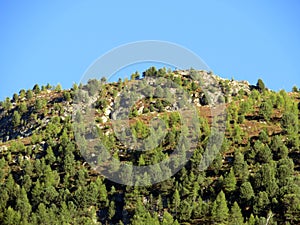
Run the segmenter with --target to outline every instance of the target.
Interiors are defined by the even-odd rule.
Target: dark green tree
[[[247,181],[243,183],[240,188],[240,198],[243,200],[249,201],[253,199],[254,195],[254,191],[250,182]]]
[[[244,156],[241,152],[237,150],[234,154],[234,160],[233,167],[235,175],[239,178],[245,181],[246,180],[248,179],[249,174],[247,162],[244,160]]]
[[[62,88],[61,84],[57,84],[54,90],[57,92],[61,92]]]
[[[109,205],[108,214],[108,218],[111,220],[114,216],[116,211],[115,207],[115,203],[112,199],[112,201],[110,201]]]
[[[16,208],[21,215],[22,221],[22,223],[26,224],[28,219],[29,219],[30,214],[32,209],[32,207],[28,199],[27,194],[24,188],[22,188],[17,198],[16,204]]]
[[[281,126],[284,131],[288,134],[290,134],[297,133],[299,128],[298,121],[298,117],[295,113],[289,112],[285,112],[282,117],[281,122]]]
[[[264,120],[268,122],[269,121],[271,117],[273,112],[273,108],[271,103],[269,102],[271,101],[266,101],[264,102],[260,105],[259,114]]]
[[[11,101],[9,97],[7,97],[4,102],[1,103],[3,104],[1,104],[5,111],[6,110],[10,110],[12,106]]]
[[[173,195],[173,199],[172,197],[173,201],[172,204],[172,208],[174,213],[177,214],[181,201],[180,197],[179,192],[176,188],[175,191]]]
[[[259,192],[258,196],[255,197],[255,203],[253,208],[253,212],[258,215],[263,216],[265,216],[269,209],[270,199],[269,201],[268,194],[265,192]]]
[[[40,92],[40,88],[38,84],[35,84],[33,88],[33,90],[35,94],[39,94]]]
[[[229,220],[228,220],[230,225],[243,225],[244,223],[244,219],[240,208],[237,202],[234,202],[233,206],[231,208],[230,213]]]
[[[13,102],[17,103],[19,99],[19,97],[17,93],[14,93],[13,96]]]
[[[231,192],[235,190],[236,188],[236,182],[237,184],[236,178],[234,173],[233,168],[231,168],[229,173],[226,176],[224,180],[224,188],[226,192]]]
[[[299,90],[297,86],[293,86],[292,91],[293,92],[297,93],[298,91],[299,93]]]
[[[140,79],[140,75],[138,71],[137,71],[131,75],[131,80],[133,80]]]
[[[16,127],[19,125],[20,125],[21,119],[21,117],[19,113],[17,112],[19,111],[14,111],[12,119],[12,122],[15,128]]]
[[[264,82],[263,83],[262,79],[258,79],[257,84],[256,83],[257,89],[261,92],[263,92],[266,88]]]
[[[11,225],[20,224],[21,220],[21,214],[17,211],[16,211],[12,208],[9,206],[5,213],[5,216],[3,221],[3,225]]]
[[[179,219],[182,221],[186,221],[190,219],[191,217],[192,211],[193,209],[191,205],[186,198],[185,200],[181,201],[180,206],[178,213],[179,215]]]
[[[63,95],[65,100],[69,102],[71,99],[71,95],[69,91],[64,91]]]
[[[28,101],[29,100],[32,99],[33,95],[33,94],[32,90],[28,90],[26,93],[26,97]]]
[[[170,225],[174,224],[174,220],[171,214],[169,213],[167,212],[169,211],[165,211],[163,215],[163,218],[162,225]]]
[[[221,191],[218,195],[216,199],[213,204],[211,213],[212,217],[212,222],[214,223],[218,223],[222,224],[222,223],[226,224],[228,220],[229,213],[229,209],[228,209],[225,195],[223,191]]]
[[[27,107],[26,102],[22,102],[19,107],[19,111],[21,115],[22,115],[27,112]]]

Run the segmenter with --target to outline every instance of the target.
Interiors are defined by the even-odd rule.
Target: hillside
[[[300,224],[300,158],[299,125],[300,91],[295,87],[292,92],[281,91],[275,92],[266,88],[262,80],[253,85],[245,81],[226,80],[206,71],[185,70],[169,71],[152,67],[141,74],[131,74],[131,78],[108,84],[105,79],[91,80],[85,85],[75,85],[69,90],[62,90],[60,84],[53,88],[50,84],[43,86],[35,85],[32,90],[23,90],[9,98],[2,100],[0,108],[0,224],[166,224],[245,224],[249,225],[270,224]],[[124,181],[137,174],[132,186],[127,186],[107,178],[102,173],[112,174],[118,170],[117,165],[103,163],[105,157],[140,167],[145,167],[170,158],[179,142],[185,143],[179,159],[173,161],[169,166],[174,168],[185,159],[190,158],[181,170],[166,180],[156,183],[155,179],[162,179],[163,174],[171,172],[161,167],[157,168],[156,178],[126,170],[119,174],[117,180]],[[225,109],[226,115],[224,123],[226,129],[220,150],[206,170],[198,170],[214,126],[213,110],[220,110],[214,103]],[[190,127],[184,127],[183,119],[177,110],[186,103],[194,106],[198,118],[190,117],[189,125],[199,124],[193,131],[198,136],[196,141],[189,136]],[[184,91],[188,95],[182,95],[179,100],[171,103],[165,99],[167,87]],[[97,150],[103,145],[111,154],[97,156]],[[159,128],[149,128],[157,120],[164,122],[164,131]],[[143,98],[138,98],[132,88],[136,85],[140,85]],[[131,97],[128,101],[116,103],[122,92]],[[199,82],[194,79],[195,74],[201,78],[208,77],[212,83]],[[123,117],[119,125],[113,122],[116,115]],[[154,90],[145,80],[153,84],[155,79],[159,83]],[[129,123],[129,129],[121,129],[125,120]],[[85,105],[91,105],[93,109],[92,113],[87,109]],[[121,115],[129,107],[127,118]],[[134,138],[128,140],[128,132],[132,134]],[[92,128],[88,126],[89,122],[95,124]],[[152,149],[144,152],[137,149]],[[101,141],[92,142],[100,137]],[[148,139],[145,143],[138,140]],[[157,140],[163,135],[163,140]],[[114,109],[118,109],[114,115]]]

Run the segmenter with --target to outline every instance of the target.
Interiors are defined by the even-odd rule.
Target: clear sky
[[[296,0],[278,1],[274,0],[266,1],[253,0],[249,1],[214,0],[174,1],[162,0],[141,1],[102,1],[98,0],[76,1],[8,1],[0,0],[0,99],[9,96],[23,88],[27,89],[31,88],[36,84],[54,84],[61,83],[64,88],[70,88],[73,82],[79,82],[84,72],[94,60],[113,48],[125,43],[143,40],[160,40],[173,42],[186,47],[199,55],[214,72],[222,77],[233,78],[240,80],[247,80],[251,83],[255,84],[258,78],[262,78],[268,87],[277,90],[282,89],[291,90],[293,85],[300,86],[300,1]]]

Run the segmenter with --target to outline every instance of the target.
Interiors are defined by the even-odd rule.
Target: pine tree
[[[265,85],[263,81],[261,80],[263,79],[258,79],[257,83],[256,87],[257,85],[257,89],[261,92],[263,92],[265,89]]]
[[[18,94],[14,93],[13,96],[13,100],[16,104],[18,102],[19,98]]]
[[[251,214],[247,222],[247,225],[255,225],[256,222],[254,221],[256,221],[254,216],[252,215],[254,214]]]
[[[173,196],[172,200],[173,198],[172,206],[173,204],[172,208],[174,213],[177,214],[179,206],[180,206],[180,202],[181,202],[179,193],[177,189],[175,189],[175,191],[173,195]]]
[[[215,201],[214,201],[211,213],[212,217],[212,222],[217,223],[226,223],[228,219],[229,214],[229,210],[227,206],[226,199],[225,195],[223,191],[221,191],[218,195]]]
[[[240,198],[243,200],[250,201],[254,196],[254,192],[252,186],[250,182],[247,181],[243,183],[240,188]]]
[[[21,99],[22,100],[25,96],[26,93],[24,89],[21,89],[19,92],[19,99]]]
[[[108,214],[108,218],[111,220],[114,216],[116,211],[115,207],[115,203],[112,199],[112,201],[110,201],[109,205]]]
[[[234,162],[233,166],[234,172],[236,176],[244,181],[248,179],[249,174],[247,162],[244,159],[244,155],[239,151],[235,151],[234,156]]]
[[[170,225],[174,223],[174,221],[172,215],[166,211],[165,211],[163,215],[163,218],[162,225]]]
[[[27,112],[27,107],[26,102],[22,102],[19,107],[19,111],[21,115],[22,115]]]
[[[265,192],[259,192],[258,196],[255,199],[255,203],[253,208],[253,212],[258,215],[265,215],[267,212],[269,208],[270,200],[269,202],[268,194]]]
[[[55,91],[57,92],[61,92],[62,88],[61,84],[57,84],[56,88],[55,86]]]
[[[33,88],[33,90],[35,94],[39,94],[40,92],[40,88],[38,84],[35,84]]]
[[[33,94],[32,90],[28,90],[26,93],[26,96],[27,100],[31,100],[33,96]]]
[[[132,219],[132,224],[135,225],[133,224],[137,225],[142,224],[147,224],[146,221],[147,220],[149,220],[149,216],[147,219],[147,212],[142,202],[141,198],[138,198],[137,201],[135,209],[135,213]]]
[[[2,102],[1,106],[2,104],[2,106],[6,111],[11,109],[12,106],[11,101],[9,97],[7,97],[4,102]]]
[[[269,102],[271,101],[266,101],[262,103],[259,110],[259,114],[264,120],[268,122],[270,119],[273,112],[273,108],[271,103]]]
[[[14,111],[12,119],[12,122],[14,126],[15,127],[19,125],[20,125],[21,119],[21,117],[19,113],[17,112],[19,111]]]
[[[47,162],[47,163],[51,165],[55,162],[56,158],[51,147],[52,146],[49,146],[46,151],[46,155],[45,158]]]
[[[284,131],[288,134],[290,134],[297,133],[299,128],[298,129],[299,120],[298,122],[298,117],[295,113],[289,112],[288,111],[284,113],[281,120],[281,126]]]
[[[3,224],[4,225],[11,225],[20,224],[21,220],[21,214],[17,211],[16,211],[12,208],[9,206],[5,213]]]
[[[50,220],[47,208],[44,203],[40,203],[38,206],[37,212],[36,212],[38,224],[45,224],[46,221],[50,221]]]
[[[102,204],[106,206],[108,203],[108,198],[106,186],[103,184],[101,184],[100,187],[99,194],[100,192],[99,199],[100,197],[100,202],[102,202]]]
[[[185,221],[189,220],[191,218],[192,210],[193,209],[191,204],[190,203],[187,199],[183,199],[185,200],[181,201],[180,205],[179,216],[180,220]]]
[[[22,188],[19,195],[18,195],[16,204],[16,208],[20,213],[23,221],[22,222],[22,223],[26,223],[28,220],[32,208],[27,196],[27,194],[24,188]]]
[[[234,168],[231,168],[229,173],[227,175],[224,180],[224,188],[226,192],[231,192],[235,190],[236,188],[236,183],[237,183],[233,169]]]
[[[62,201],[61,204],[60,212],[59,217],[59,221],[60,219],[61,224],[70,224],[71,222],[71,212],[70,212],[66,203],[67,202]]]
[[[258,150],[257,155],[257,160],[262,163],[269,163],[272,159],[273,156],[271,151],[268,145],[262,145],[260,149]]]
[[[240,225],[244,224],[244,220],[243,216],[241,212],[241,210],[237,202],[234,202],[234,203],[230,211],[229,222],[230,225]]]

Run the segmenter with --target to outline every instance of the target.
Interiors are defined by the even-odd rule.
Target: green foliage
[[[237,202],[234,202],[234,203],[230,211],[229,222],[230,225],[243,225],[244,223],[244,219],[240,208]]]
[[[63,94],[65,100],[69,102],[71,100],[71,96],[70,92],[67,91],[66,90]]]
[[[152,77],[157,75],[157,71],[155,67],[153,66],[151,67],[144,72],[143,73],[143,77]]]
[[[19,98],[18,94],[14,93],[13,96],[13,100],[16,104],[17,103]]]
[[[249,174],[247,162],[244,161],[244,156],[240,151],[236,150],[234,154],[234,162],[233,167],[234,173],[239,179],[246,180],[248,179]]]
[[[57,84],[54,90],[57,92],[61,92],[62,88],[61,84]]]
[[[270,101],[266,101],[262,103],[259,110],[259,114],[265,121],[269,121],[273,112],[272,103],[271,105]]]
[[[231,168],[229,173],[226,176],[224,180],[224,188],[226,192],[231,192],[235,190],[236,188],[236,183],[237,183],[233,169],[234,168]]]
[[[24,89],[21,89],[19,92],[19,98],[22,99],[25,97],[26,93]]]
[[[140,79],[140,75],[138,71],[137,71],[131,75],[131,80],[133,80]]]
[[[175,191],[173,195],[173,199],[172,197],[173,201],[172,204],[172,208],[174,213],[177,214],[179,206],[180,206],[181,201],[179,193],[177,189],[175,189]]]
[[[21,117],[19,113],[17,112],[19,111],[14,111],[12,119],[12,122],[14,126],[15,127],[19,125],[20,125],[21,119]]]
[[[33,88],[34,89],[32,89],[35,94],[39,94],[40,92],[40,88],[38,84],[35,84]]]
[[[299,126],[298,123],[298,116],[291,112],[285,112],[282,117],[281,122],[281,126],[284,131],[288,134],[291,134],[298,133]]]
[[[255,197],[255,203],[253,207],[253,210],[255,214],[266,215],[269,209],[270,199],[269,201],[268,195],[267,193],[263,191],[258,193],[258,196]]]
[[[26,102],[22,102],[19,107],[19,111],[21,115],[22,115],[27,112],[27,107]]]
[[[242,200],[250,201],[254,196],[254,191],[250,182],[247,181],[243,183],[240,188],[240,192],[241,196],[240,196]]]
[[[213,223],[222,224],[226,224],[228,219],[229,214],[229,210],[227,206],[225,194],[222,190],[218,195],[216,199],[213,204],[211,213],[212,217],[212,221]]]
[[[5,213],[5,216],[3,222],[4,225],[11,225],[20,224],[21,220],[21,213],[19,211],[15,211],[14,209],[9,206]]]
[[[87,86],[87,91],[88,89],[89,96],[93,96],[97,93],[96,92],[100,90],[100,82],[98,80],[94,79],[90,80],[89,79]]]
[[[264,82],[263,83],[262,79],[258,79],[257,84],[258,85],[256,85],[258,90],[261,92],[263,92],[266,88]]]
[[[297,92],[295,93],[299,92],[299,90],[297,86],[293,86],[292,91],[293,92]]]
[[[152,151],[144,152],[137,151],[124,144],[111,132],[110,121],[103,125],[98,119],[97,129],[93,130],[92,135],[101,135],[101,141],[109,150],[100,155],[97,151],[100,144],[94,149],[89,148],[93,143],[88,138],[74,134],[73,120],[67,114],[73,108],[70,104],[76,92],[80,92],[87,99],[84,93],[98,97],[96,101],[96,117],[100,118],[126,84],[139,81],[119,80],[118,83],[108,84],[103,81],[92,80],[79,87],[75,84],[71,90],[61,90],[61,94],[56,94],[50,85],[42,86],[42,92],[37,84],[33,90],[22,90],[11,99],[7,98],[2,103],[1,123],[0,162],[0,224],[155,224],[159,225],[198,224],[245,224],[249,225],[268,224],[300,224],[300,214],[299,141],[299,93],[288,94],[284,90],[277,93],[269,91],[261,84],[249,94],[239,90],[238,96],[229,96],[231,86],[229,81],[221,82],[221,88],[228,96],[228,117],[226,135],[220,139],[212,137],[213,143],[223,140],[221,149],[217,149],[215,144],[211,150],[218,153],[207,170],[199,172],[199,166],[208,143],[211,131],[211,119],[206,107],[199,107],[199,118],[191,118],[191,124],[200,123],[200,128],[196,131],[199,136],[196,147],[191,150],[187,137],[193,126],[183,127],[181,115],[177,112],[166,110],[168,103],[164,100],[165,88],[154,89],[141,83],[144,92],[150,95],[133,107],[134,117],[129,119],[130,128],[135,138],[147,139],[144,145]],[[137,166],[152,164],[157,178],[170,171],[157,163],[169,158],[178,146],[178,139],[182,142],[180,146],[180,157],[172,161],[169,167],[174,168],[192,153],[191,160],[177,173],[168,179],[156,184],[145,186],[127,186],[114,183],[95,171],[92,166],[86,163],[80,151],[83,150],[90,154],[92,161],[101,163],[104,156],[111,157],[122,162],[120,166],[113,163],[100,168],[101,172],[115,173],[120,167],[119,179],[130,180],[136,171],[123,165],[127,163]],[[188,74],[183,77],[178,73],[159,69],[151,68],[142,75],[169,78],[191,94],[192,101],[204,95],[197,83],[190,80]],[[166,125],[166,130],[149,128],[147,124],[157,115]],[[149,184],[152,178],[147,173],[139,175],[136,185]],[[85,110],[80,110],[73,119],[80,124],[86,121]],[[89,129],[81,124],[74,129]],[[134,73],[132,79],[144,80]],[[144,105],[143,116],[137,112]],[[268,122],[257,121],[257,117]],[[164,137],[161,142],[158,137]]]
[[[40,112],[46,105],[46,101],[42,99],[36,99],[34,107],[35,108],[35,112]]]
[[[10,109],[12,106],[10,98],[7,97],[4,102],[1,103],[3,104],[1,104],[5,111],[6,110],[10,110]]]
[[[33,94],[32,90],[28,90],[26,93],[26,96],[27,100],[31,100],[33,98]]]

